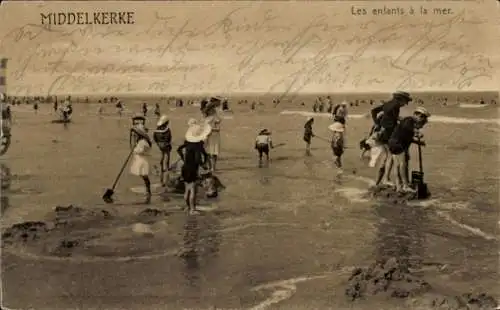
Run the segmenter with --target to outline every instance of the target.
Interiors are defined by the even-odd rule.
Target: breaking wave
[[[459,104],[459,107],[462,108],[484,108],[489,106],[490,105],[482,104],[484,105],[478,104]]]
[[[430,122],[439,123],[462,124],[495,124],[500,125],[500,118],[483,119],[485,118],[474,118],[454,117],[439,115],[433,115],[429,120]],[[280,112],[280,115],[300,115],[306,117],[320,117],[331,118],[331,113],[317,113],[304,111],[284,110]],[[370,118],[369,114],[349,114],[348,118],[351,119]]]

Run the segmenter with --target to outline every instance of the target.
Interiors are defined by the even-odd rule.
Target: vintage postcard
[[[253,309],[496,309],[499,305],[499,184],[500,2],[495,0],[433,1],[2,1],[0,5],[1,197],[1,309]]]

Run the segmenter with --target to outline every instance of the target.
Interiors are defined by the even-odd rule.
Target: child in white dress
[[[136,136],[136,144],[133,149],[133,155],[131,164],[130,169],[130,173],[137,176],[141,177],[144,182],[146,189],[146,204],[149,204],[151,200],[151,183],[149,178],[150,168],[149,160],[150,152],[152,145],[151,140],[145,130],[139,127],[135,127],[131,130]]]

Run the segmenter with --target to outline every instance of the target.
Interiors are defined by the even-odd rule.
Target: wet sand
[[[155,195],[150,206],[141,205],[143,197],[130,189],[141,187],[141,181],[125,173],[115,193],[116,204],[104,205],[101,199],[104,189],[110,186],[128,151],[128,117],[94,116],[98,106],[90,106],[84,111],[77,106],[73,124],[51,124],[50,105],[43,105],[37,117],[30,111],[14,113],[13,144],[1,162],[11,169],[11,186],[3,192],[10,203],[2,215],[2,232],[16,223],[35,221],[46,222],[48,232],[22,246],[3,245],[2,264],[4,303],[8,308],[63,309],[180,309],[184,308],[321,309],[392,309],[417,308],[414,298],[393,298],[376,295],[352,301],[345,294],[352,271],[358,267],[366,268],[378,261],[395,258],[410,264],[412,276],[422,278],[432,286],[431,293],[441,296],[457,296],[466,293],[489,293],[499,300],[498,271],[498,171],[499,157],[495,124],[460,124],[430,123],[425,131],[427,146],[423,151],[425,175],[433,196],[430,201],[406,205],[394,204],[389,200],[367,198],[366,190],[374,173],[359,158],[357,143],[369,128],[369,120],[362,118],[349,120],[343,174],[334,169],[328,144],[314,139],[311,158],[305,156],[301,138],[304,116],[279,114],[283,107],[250,112],[247,107],[233,105],[234,114],[225,114],[219,176],[227,188],[216,203],[206,204],[208,210],[193,219],[179,209],[183,202],[173,195],[168,202]],[[268,168],[257,168],[257,159],[252,147],[254,136],[261,127],[272,129],[275,142],[287,144],[272,153],[272,162]],[[189,117],[199,116],[196,106],[169,110],[176,146],[180,143]],[[498,117],[497,108],[463,109],[431,108],[435,114],[476,118]],[[55,213],[56,206],[66,207],[71,204],[93,214],[77,217],[64,215],[64,208]],[[318,117],[314,126],[317,136],[327,137],[328,118]],[[366,112],[369,107],[352,107],[353,114]],[[158,214],[140,215],[147,208],[158,210]],[[71,244],[77,237],[84,241]],[[159,159],[156,149],[152,158]],[[155,125],[153,116],[148,125]]]

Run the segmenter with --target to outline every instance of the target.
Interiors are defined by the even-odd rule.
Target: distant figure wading
[[[306,144],[306,155],[311,155],[311,149],[310,151],[312,137],[314,137],[313,129],[312,127],[314,123],[314,119],[313,117],[309,117],[306,122],[304,126],[304,132],[303,139]]]
[[[267,156],[266,157],[266,162],[268,165],[269,161],[269,157],[270,149],[274,148],[271,136],[271,132],[267,129],[262,129],[258,134],[255,141],[255,149],[257,150],[259,158],[259,166],[262,166],[263,155]]]

